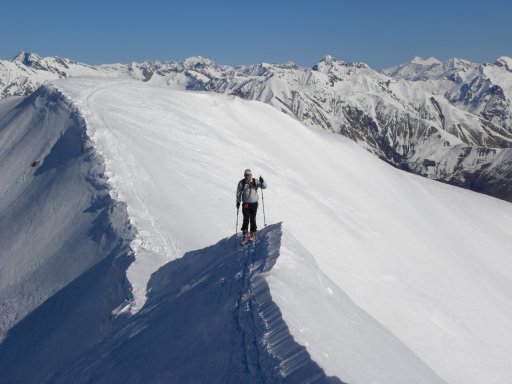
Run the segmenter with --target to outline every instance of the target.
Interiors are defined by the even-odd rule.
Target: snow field
[[[425,378],[425,382],[472,383],[503,383],[512,378],[512,305],[512,261],[509,256],[512,236],[512,206],[506,202],[421,178],[391,168],[346,138],[311,129],[267,105],[219,95],[173,91],[133,81],[75,78],[54,83],[81,109],[96,147],[105,158],[113,196],[127,203],[128,212],[139,233],[132,245],[137,257],[127,273],[136,297],[130,309],[135,312],[144,305],[146,285],[152,272],[160,266],[190,250],[202,248],[232,234],[236,220],[235,187],[245,168],[250,167],[256,176],[263,175],[269,185],[264,196],[267,223],[284,222],[282,255],[268,277],[271,292],[294,336],[305,345],[315,361],[330,374],[352,382],[411,382],[404,373]],[[375,337],[355,336],[366,326]],[[347,317],[347,311],[333,309],[343,305],[356,317]],[[313,292],[319,275],[326,279]],[[324,306],[330,315],[312,309]],[[415,361],[399,367],[398,361]],[[263,225],[261,207],[258,222]],[[302,257],[309,254],[315,263]],[[298,270],[302,277],[293,279]],[[301,244],[297,249],[293,237]]]

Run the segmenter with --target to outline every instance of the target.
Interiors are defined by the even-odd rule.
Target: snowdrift
[[[373,157],[348,139],[308,128],[270,106],[219,95],[174,91],[134,81],[79,78],[60,81],[41,90],[42,94],[59,96],[52,109],[66,108],[54,116],[71,116],[83,134],[83,146],[72,157],[53,149],[68,131],[60,120],[51,124],[53,139],[35,140],[8,174],[9,198],[0,211],[2,228],[19,228],[25,235],[39,209],[27,205],[31,195],[24,192],[39,183],[72,183],[61,172],[76,162],[84,165],[76,175],[76,190],[86,190],[82,208],[64,210],[54,229],[58,235],[75,233],[62,218],[72,215],[89,230],[70,235],[75,242],[59,242],[53,249],[67,256],[63,271],[87,260],[72,277],[61,281],[11,322],[1,320],[11,332],[0,346],[0,372],[6,382],[54,382],[78,379],[98,383],[105,377],[154,382],[187,376],[188,367],[219,366],[215,373],[234,382],[250,377],[304,383],[310,373],[324,381],[360,383],[502,383],[512,377],[511,351],[512,341],[512,261],[509,257],[512,234],[512,206],[505,202],[401,172]],[[243,263],[244,257],[227,249],[234,239],[217,242],[233,233],[236,216],[234,197],[236,184],[247,166],[266,178],[265,205],[268,223],[283,222],[283,229],[273,226],[262,232],[262,243],[274,244],[254,255],[272,259],[273,269]],[[230,303],[256,303],[259,295],[244,295],[243,287],[259,288],[263,281],[280,320],[251,334],[259,352],[231,348],[238,362],[225,369],[225,359],[207,358],[206,351],[224,351],[228,337],[241,338],[228,321],[234,317]],[[18,272],[15,253],[26,254],[21,270],[38,263],[40,241],[49,237],[42,231],[40,239],[27,243],[2,235],[2,251],[5,243],[14,250],[1,258],[3,276],[18,275],[6,285],[32,288],[33,277]],[[6,159],[15,159],[19,148],[42,124],[32,118],[13,127],[5,117],[0,133]],[[304,358],[286,358],[260,346],[282,326],[289,334],[286,345]],[[39,205],[45,218],[61,211],[49,208],[77,196],[78,192],[61,199],[50,193]],[[6,100],[1,103],[2,118],[15,112],[24,117],[26,99]],[[45,256],[33,274],[43,280],[54,279],[56,267]],[[227,305],[214,327],[204,319],[211,305]],[[244,286],[237,274],[246,264],[256,271]],[[103,243],[89,233],[100,234],[110,227],[112,242]],[[239,287],[222,296],[215,285],[230,284]],[[223,276],[204,272],[223,266],[233,272]],[[295,377],[298,360],[313,370]],[[257,317],[266,311],[254,306],[244,315]],[[42,163],[34,170],[29,165],[38,151]],[[108,247],[80,251],[87,242]],[[98,195],[102,196],[98,210],[88,210]],[[23,140],[8,141],[14,132],[22,132]],[[278,244],[267,238],[275,231],[280,232]],[[39,109],[48,111],[48,101],[41,99]],[[36,173],[54,163],[53,172]],[[79,316],[94,313],[90,322]],[[39,231],[49,230],[40,220]],[[3,306],[7,296],[0,290]],[[22,189],[15,180],[25,180]],[[216,339],[219,329],[227,331]]]

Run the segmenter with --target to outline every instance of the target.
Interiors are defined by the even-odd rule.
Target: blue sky
[[[159,0],[127,1],[35,1],[30,0],[21,2],[10,1],[1,5],[2,21],[0,25],[0,59],[9,59],[22,50],[38,53],[43,56],[61,56],[93,64],[150,60],[180,60],[189,56],[202,55],[220,64],[236,65],[265,62],[278,63],[293,61],[303,66],[312,66],[328,53],[344,61],[362,61],[377,69],[405,62],[417,55],[425,57],[434,56],[442,60],[457,57],[479,62],[491,62],[501,55],[512,56],[512,2],[503,0],[469,1],[450,0],[408,1],[299,0],[291,1],[268,0],[252,1],[165,1]]]

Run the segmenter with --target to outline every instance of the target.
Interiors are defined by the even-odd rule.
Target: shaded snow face
[[[116,319],[103,337],[84,354],[64,363],[55,352],[46,355],[45,366],[29,371],[22,369],[29,362],[18,349],[23,340],[36,336],[30,326],[39,325],[33,315],[0,349],[2,376],[6,382],[41,383],[61,383],[80,382],[111,383],[115,382],[176,383],[194,382],[201,383],[298,383],[343,384],[337,377],[327,377],[321,368],[312,360],[304,347],[296,343],[283,320],[279,309],[273,301],[263,275],[272,269],[279,255],[282,232],[280,223],[260,231],[257,242],[244,248],[237,247],[238,237],[233,236],[207,248],[187,253],[180,259],[166,265],[155,272],[149,283],[151,289],[145,306],[134,316],[125,315]],[[40,309],[45,312],[55,304],[56,297]],[[67,349],[67,343],[59,347]],[[9,362],[9,369],[3,362]],[[32,350],[29,345],[22,347]]]
[[[133,259],[129,244],[135,233],[128,221],[125,204],[110,197],[103,160],[90,144],[83,119],[77,109],[61,93],[50,87],[43,87],[29,97],[0,100],[0,162],[2,170],[0,177],[0,315],[0,383],[39,383],[70,360],[82,354],[104,337],[112,320],[112,311],[133,297],[126,279],[126,269]]]
[[[68,308],[65,299],[90,299],[89,294],[113,293],[105,269],[117,264],[109,257],[46,302],[14,330],[0,347],[0,363],[2,383],[59,383],[82,382],[107,383],[117,382],[174,383],[194,382],[203,383],[298,383],[343,384],[337,377],[327,377],[323,370],[312,360],[305,347],[296,343],[282,318],[280,310],[272,300],[264,275],[271,270],[279,256],[282,232],[280,223],[261,230],[256,242],[244,248],[239,247],[239,237],[233,236],[207,248],[190,252],[156,271],[149,283],[151,287],[146,304],[135,316],[124,314],[110,322],[100,335],[87,334],[92,340],[65,340],[66,328],[72,326],[80,331],[80,323],[74,312],[84,317],[83,322],[93,321],[98,308]],[[87,352],[77,355],[71,347],[71,341],[87,346]],[[84,282],[93,285],[85,296],[80,290],[84,288]],[[54,318],[43,318],[43,313],[55,315],[56,309],[59,315]],[[28,364],[37,369],[30,370],[22,369]],[[44,358],[37,358],[37,353],[44,353]],[[86,309],[94,311],[87,315]]]
[[[56,353],[49,354],[46,362],[54,371],[44,368],[35,375],[22,369],[24,361],[15,349],[15,340],[34,336],[28,323],[0,349],[0,356],[9,356],[12,372],[7,381],[49,383],[90,382],[99,383],[126,382],[173,383],[194,382],[205,383],[314,383],[343,384],[339,378],[327,375],[311,357],[306,348],[317,349],[299,335],[300,344],[292,335],[276,302],[276,296],[289,295],[281,286],[292,283],[285,274],[272,271],[283,252],[292,256],[296,275],[308,290],[307,299],[294,297],[305,313],[311,308],[321,311],[323,320],[317,325],[331,336],[330,344],[341,342],[335,333],[344,332],[344,343],[352,343],[350,350],[338,347],[331,356],[341,365],[334,369],[350,382],[377,382],[387,383],[406,382],[440,384],[445,383],[395,337],[360,309],[319,271],[312,258],[289,233],[283,234],[281,224],[274,224],[260,231],[256,242],[241,249],[238,236],[232,236],[204,249],[188,252],[181,258],[167,264],[154,273],[148,285],[150,289],[146,303],[135,316],[125,315],[116,318],[102,338],[84,354],[57,366]],[[310,299],[328,289],[333,302],[325,306],[325,298],[313,303]],[[329,362],[324,351],[318,356],[324,365]],[[42,372],[50,372],[44,380],[38,380]],[[27,322],[34,326],[34,318],[29,318]],[[267,279],[273,282],[271,291]],[[55,303],[43,305],[43,310]],[[321,344],[326,345],[328,340],[322,339]],[[289,265],[289,259],[280,265]]]
[[[2,167],[0,187],[0,315],[0,339],[4,338],[7,332],[42,304],[108,257],[128,255],[128,243],[133,234],[128,224],[125,205],[110,198],[102,160],[91,146],[86,134],[84,122],[74,106],[55,90],[44,87],[29,97],[1,100],[0,105],[0,163]],[[92,312],[97,311],[92,317],[100,323],[111,313],[106,302],[117,305],[131,295],[123,280],[113,273],[111,281],[117,292],[109,297],[108,289],[94,301],[98,305],[86,304]],[[76,333],[65,337],[67,343],[89,334],[80,327],[83,321],[75,323]],[[78,292],[72,302],[64,304],[71,309],[81,305],[74,301],[82,297]],[[57,322],[58,313],[52,313],[47,320]],[[74,348],[63,348],[66,353],[73,355]],[[75,350],[80,350],[79,341]],[[112,271],[124,269],[115,267]]]

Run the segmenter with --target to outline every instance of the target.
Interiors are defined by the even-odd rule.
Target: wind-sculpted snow
[[[50,87],[43,87],[29,97],[3,100],[0,104],[0,162],[2,170],[0,177],[0,310],[0,383],[18,383],[39,382],[58,367],[91,347],[109,329],[113,308],[126,305],[132,295],[125,276],[127,267],[133,259],[129,245],[134,233],[129,223],[124,203],[111,199],[104,171],[103,160],[91,145],[84,122],[78,111],[61,93]]]
[[[297,344],[290,334],[278,308],[273,302],[264,276],[273,266],[279,254],[281,235],[281,225],[272,225],[260,232],[257,243],[241,249],[234,246],[239,240],[233,236],[205,249],[189,252],[180,259],[169,263],[155,272],[149,283],[150,290],[146,304],[135,316],[127,316],[116,319],[112,331],[93,348],[56,374],[39,383],[166,383],[298,383],[342,383],[338,378],[328,377],[311,359],[305,348]]]

